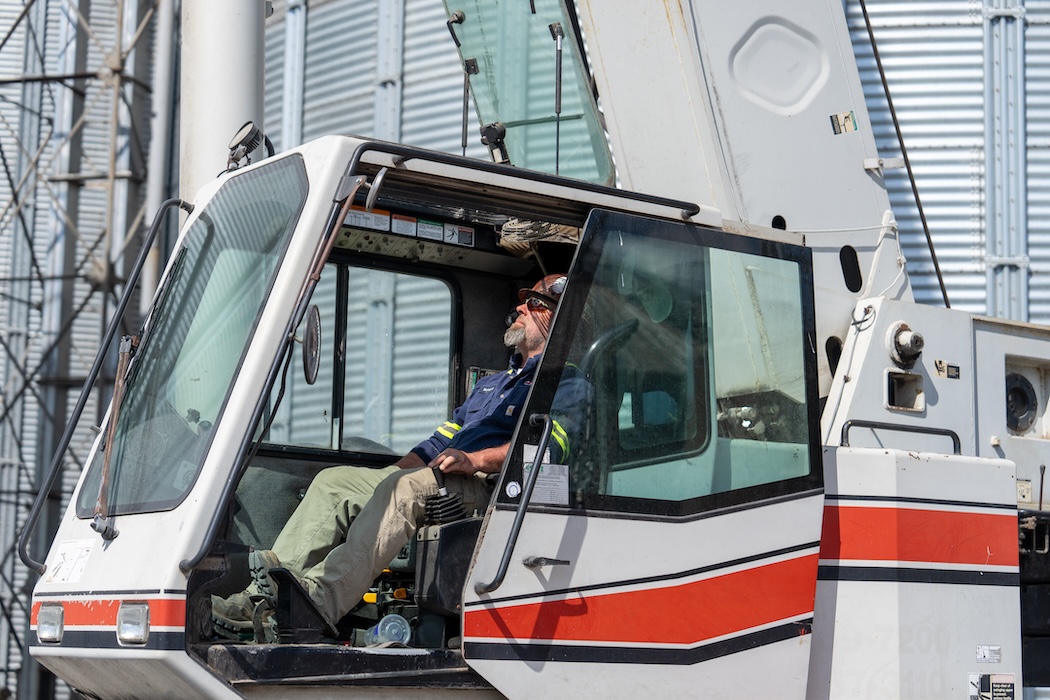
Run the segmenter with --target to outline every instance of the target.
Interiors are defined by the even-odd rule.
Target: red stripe
[[[583,595],[565,600],[492,608],[467,610],[464,621],[464,635],[475,638],[599,641],[627,643],[690,644],[813,612],[814,606],[817,560],[815,554],[703,580],[667,587],[591,596]],[[652,610],[664,610],[661,614],[652,614]]]
[[[31,613],[31,624],[36,625],[41,602],[57,602],[62,604],[64,609],[64,627],[89,626],[115,627],[121,600],[113,599],[93,599],[53,600],[49,599],[45,601],[37,600],[33,602]],[[185,627],[186,617],[185,599],[149,599],[147,600],[131,600],[127,602],[148,602],[150,610],[150,627]]]
[[[825,506],[821,546],[821,558],[827,560],[863,560],[944,563],[984,566],[1018,566],[1017,519],[1015,514],[998,514],[874,507]]]

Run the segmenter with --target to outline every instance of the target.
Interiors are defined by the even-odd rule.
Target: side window
[[[449,416],[452,309],[452,295],[445,283],[434,279],[381,271],[354,269],[350,273],[346,322],[345,406],[342,432],[345,449],[355,449],[355,440],[380,443],[401,456],[435,430]]]
[[[319,307],[322,324],[321,368],[315,385],[306,384],[297,356],[293,359],[284,396],[267,438],[269,442],[303,447],[402,455],[447,418],[449,407],[453,299],[449,287],[440,280],[380,270],[367,270],[344,265],[328,264],[311,299]],[[280,387],[274,387],[274,401]]]
[[[334,431],[333,384],[336,360],[333,352],[337,329],[335,321],[337,304],[336,292],[340,268],[329,263],[324,269],[310,302],[319,307],[321,323],[321,360],[316,382],[312,386],[305,381],[301,360],[302,344],[296,344],[286,383],[285,392],[269,430],[268,441],[279,444],[328,449],[337,449],[336,435]],[[305,334],[305,319],[296,332],[296,338],[302,339]],[[272,403],[276,403],[280,383],[273,390]]]
[[[711,250],[712,334],[715,409],[717,417],[717,434],[714,490],[736,489],[805,476],[810,470],[809,439],[806,387],[806,363],[799,264],[791,261],[722,250]]]
[[[805,249],[730,236],[688,226],[601,212],[593,215],[570,284],[547,353],[537,384],[543,386],[545,375],[554,391],[537,389],[530,412],[542,412],[547,407],[567,435],[567,494],[548,503],[622,512],[680,515],[812,487],[820,480],[812,390],[806,377],[816,370],[804,339],[813,326]],[[586,400],[566,401],[569,396],[581,397],[580,381],[587,385]]]

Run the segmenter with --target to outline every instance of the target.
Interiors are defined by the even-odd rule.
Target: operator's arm
[[[426,462],[415,452],[410,452],[396,462],[394,464],[402,469],[411,469],[426,466]]]
[[[473,474],[480,471],[487,474],[500,472],[509,449],[509,442],[499,446],[481,449],[473,452],[467,452],[453,448],[447,448],[431,461],[428,466],[432,468],[437,467],[445,474]]]

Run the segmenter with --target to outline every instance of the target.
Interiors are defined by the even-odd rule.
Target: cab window
[[[530,412],[550,411],[570,443],[561,470],[550,467],[541,493],[547,504],[619,512],[683,515],[820,485],[813,378],[815,360],[810,352],[813,322],[807,250],[797,247],[729,236],[691,226],[598,212],[593,217],[559,315]],[[588,387],[587,400],[565,401],[568,395],[579,397],[581,376]],[[564,472],[564,484],[554,477]]]
[[[307,384],[302,371],[289,371],[286,388],[266,439],[271,444],[388,455],[402,455],[446,418],[451,394],[450,367],[453,309],[453,295],[445,281],[393,271],[357,268],[344,264],[328,264],[311,299],[320,309],[322,336],[320,372],[314,385]],[[270,403],[276,404],[281,382],[277,382]]]

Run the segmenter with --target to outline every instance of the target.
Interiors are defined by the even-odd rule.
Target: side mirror
[[[316,382],[318,376],[320,363],[321,331],[321,324],[319,308],[314,304],[309,307],[306,316],[306,323],[302,343],[302,354],[304,377],[307,384],[312,385]]]

